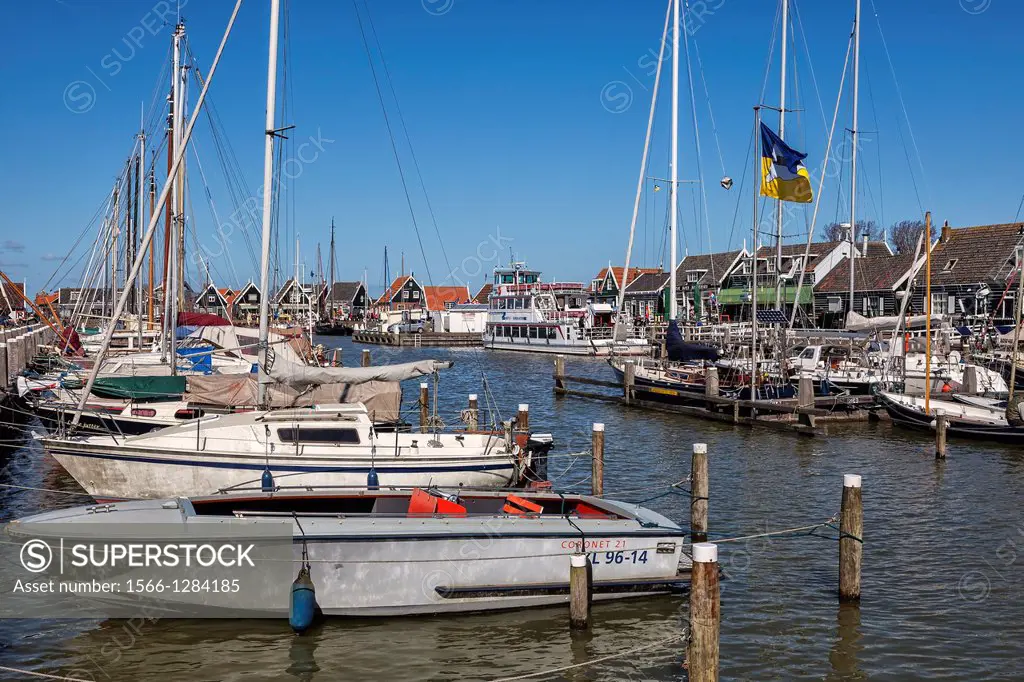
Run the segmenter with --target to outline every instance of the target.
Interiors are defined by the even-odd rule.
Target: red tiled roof
[[[489,300],[489,297],[493,289],[493,285],[489,283],[484,284],[473,298],[471,302],[487,304]]]
[[[434,311],[444,310],[447,303],[459,304],[460,303],[468,303],[470,300],[469,288],[465,286],[423,286],[427,310]]]
[[[236,295],[236,292],[230,288],[218,288],[217,291],[226,302],[230,306],[233,302]]]
[[[386,304],[391,302],[394,297],[398,294],[409,279],[411,279],[411,275],[404,275],[396,278],[378,300],[377,304]]]
[[[628,281],[624,284],[627,286],[637,278],[643,274],[654,274],[662,272],[660,268],[648,268],[630,267]],[[612,276],[618,286],[622,287],[623,275],[625,268],[621,266],[613,266],[611,269]],[[609,272],[609,268],[605,267],[600,271],[595,279],[599,280],[603,280]]]

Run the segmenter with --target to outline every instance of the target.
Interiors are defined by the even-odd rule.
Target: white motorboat
[[[268,469],[278,484],[293,486],[366,486],[371,469],[375,471],[382,486],[442,485],[447,486],[500,487],[516,482],[529,463],[529,455],[504,436],[486,433],[399,433],[377,431],[364,404],[356,403],[219,415],[210,415],[148,433],[123,437],[113,434],[40,438],[44,447],[90,495],[99,500],[166,497],[179,495],[208,494],[257,482]]]
[[[186,538],[206,539],[215,527],[218,538],[229,537],[232,531],[252,535],[254,527],[287,524],[291,529],[291,576],[303,564],[302,551],[307,550],[310,575],[322,613],[337,616],[386,616],[509,609],[567,603],[571,555],[585,550],[592,563],[594,601],[667,593],[689,582],[690,560],[683,552],[686,532],[666,517],[639,506],[582,495],[524,491],[447,491],[418,489],[338,492],[301,490],[266,493],[254,491],[208,496],[125,502],[47,512],[13,522],[7,532],[19,540],[59,531],[62,538],[102,533],[124,542],[135,536],[152,543],[152,528],[182,528]],[[270,566],[259,572],[263,585],[246,584],[246,597],[233,604],[233,616],[241,609],[288,613],[289,583],[270,577],[282,573]],[[211,595],[165,590],[152,596],[152,608],[173,607],[191,599],[207,602]],[[95,599],[116,599],[116,594],[105,594]]]

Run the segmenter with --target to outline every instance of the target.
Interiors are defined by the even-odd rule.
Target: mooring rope
[[[656,648],[687,637],[687,633],[683,632],[647,645],[636,647],[632,649],[611,654],[580,663],[560,667],[548,670],[524,674],[516,676],[495,679],[491,682],[510,682],[539,677],[546,677],[570,670],[591,666],[603,662],[628,656],[639,652]]]
[[[66,682],[92,682],[91,680],[87,680],[80,678],[38,672],[10,667],[4,666],[0,666],[0,671],[3,671],[53,680],[58,680]]]

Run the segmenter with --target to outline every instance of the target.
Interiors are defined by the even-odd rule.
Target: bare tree
[[[884,236],[884,232],[874,220],[857,221],[856,236],[857,241],[862,240],[865,236],[872,241],[880,239]],[[823,240],[827,242],[844,241],[849,239],[848,227],[846,223],[841,223],[833,222],[828,224],[823,228],[822,233]]]
[[[889,239],[897,253],[903,254],[908,253],[913,253],[916,247],[919,236],[924,232],[925,224],[922,220],[903,220],[897,222],[890,226],[889,231]],[[930,238],[934,240],[937,234],[937,227],[933,224],[931,228]]]

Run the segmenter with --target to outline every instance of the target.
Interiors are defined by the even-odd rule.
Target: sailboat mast
[[[780,84],[779,136],[785,140],[786,85],[787,81],[788,16],[789,6],[789,0],[782,0],[782,32],[781,55]],[[782,252],[783,230],[783,201],[779,198],[776,202],[776,290],[775,305],[776,309],[782,309]]]
[[[925,217],[925,239],[927,239],[926,260],[926,278],[925,305],[926,319],[925,323],[926,337],[925,343],[926,347],[925,354],[925,386],[924,403],[925,415],[930,414],[931,372],[931,318],[932,314],[931,285],[931,215],[929,210]],[[904,357],[904,381],[906,381],[906,357]]]
[[[753,206],[752,242],[751,265],[751,393],[750,400],[756,400],[758,327],[756,315],[757,307],[757,291],[758,287],[757,276],[758,230],[758,208],[760,192],[759,182],[754,181]],[[755,172],[753,177],[757,177],[761,171],[760,132],[760,106],[755,106],[754,135],[754,154]]]
[[[173,210],[172,201],[167,201],[164,207],[164,223],[163,268],[161,278],[161,283],[163,290],[163,296],[161,316],[162,320],[161,341],[161,363],[166,362],[170,341],[171,328],[170,317],[170,298],[171,294],[170,279],[170,247],[173,236]],[[176,106],[174,80],[172,76],[171,86],[169,94],[169,107],[167,119],[167,144],[166,177],[168,181],[171,177],[175,152],[175,123],[174,110]],[[155,165],[154,167],[154,189],[155,187]]]
[[[861,4],[861,0],[856,0],[855,29],[853,98],[851,141],[851,188],[850,205],[849,256],[850,260],[849,275],[849,307],[848,312],[852,312],[854,308],[855,270],[854,266],[856,230],[856,200],[857,178],[858,134],[859,73],[860,62]]]
[[[184,309],[188,303],[184,298],[185,275],[185,197],[186,187],[185,174],[187,163],[187,154],[179,165],[176,179],[177,195],[176,203],[177,243],[177,254],[176,258],[177,270],[176,282],[177,288],[177,306],[176,311]],[[180,33],[179,42],[179,62],[176,74],[178,93],[177,104],[175,111],[177,119],[175,129],[177,137],[177,144],[181,146],[187,95],[186,91],[188,83],[186,75],[188,67],[181,59],[181,47],[185,34],[183,23],[179,23],[176,30]]]
[[[135,260],[141,239],[140,230],[145,221],[145,208],[143,199],[145,191],[145,146],[146,140],[144,116],[144,108],[140,108],[140,131],[139,136],[140,144],[139,153],[136,159],[136,172],[135,212],[133,236],[133,254],[131,263]],[[141,351],[143,341],[142,308],[142,288],[139,282],[134,283],[136,321],[138,330],[138,346]],[[152,277],[152,261],[150,261],[150,280]]]
[[[679,108],[679,61],[680,35],[680,0],[673,0],[673,38],[672,107],[670,211],[671,215],[670,240],[670,272],[669,321],[677,320],[677,302],[676,297],[677,277],[676,272],[677,264],[678,196],[678,130]],[[628,280],[628,273],[624,273],[622,287],[626,287]]]
[[[265,140],[262,227],[260,285],[259,348],[259,363],[261,374],[265,376],[269,344],[269,313],[270,297],[269,288],[270,270],[271,224],[273,169],[273,159],[275,128],[276,87],[280,0],[271,0],[266,108],[265,117]],[[258,383],[258,402],[260,407],[267,407],[267,386],[262,375]]]
[[[120,185],[121,179],[119,179],[115,185],[114,191],[113,212],[111,227],[111,257],[110,261],[111,273],[111,291],[110,289],[111,302],[110,306],[111,312],[110,324],[115,326],[116,322],[113,318],[113,306],[118,297],[118,267],[119,245],[120,217]]]
[[[180,162],[174,170],[171,178],[171,214],[169,242],[173,245],[170,250],[170,259],[168,265],[168,280],[165,284],[166,311],[165,328],[167,335],[167,352],[172,376],[177,374],[176,357],[176,332],[179,303],[179,281],[180,271],[179,264],[180,252],[178,247],[181,216],[179,212],[181,188]],[[183,33],[183,25],[178,23],[173,36],[173,49],[171,74],[173,95],[172,119],[173,123],[172,138],[176,157],[181,155],[181,121],[182,98],[180,72],[181,56],[181,40]]]
[[[331,229],[331,237],[329,259],[330,282],[329,285],[329,311],[328,318],[333,320],[334,314],[334,298],[335,266],[335,229],[334,220],[332,216]]]

